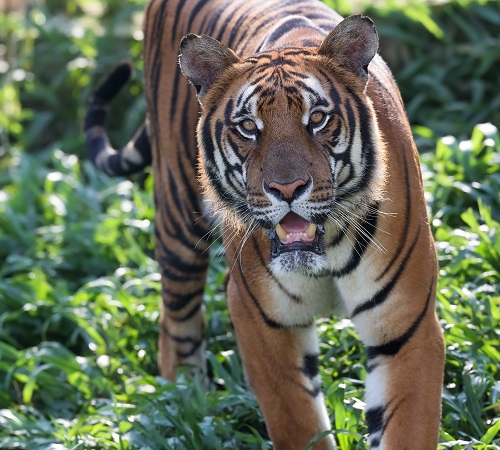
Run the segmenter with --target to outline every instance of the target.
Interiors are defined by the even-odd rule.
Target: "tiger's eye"
[[[325,115],[326,114],[321,111],[316,111],[311,114],[309,119],[309,123],[313,125],[317,125],[323,122]]]
[[[253,120],[249,119],[244,119],[240,124],[243,130],[250,133],[255,132],[257,128],[256,124]]]

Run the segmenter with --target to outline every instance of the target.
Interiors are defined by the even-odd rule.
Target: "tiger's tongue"
[[[309,222],[294,212],[289,212],[283,219],[280,224],[287,233],[296,233],[305,232],[309,226]]]
[[[293,212],[289,212],[276,227],[276,231],[280,239],[283,244],[288,244],[299,241],[306,242],[311,242],[315,239],[316,226],[295,213]]]

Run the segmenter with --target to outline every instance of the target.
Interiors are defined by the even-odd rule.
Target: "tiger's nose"
[[[306,190],[310,183],[310,180],[306,181],[302,179],[297,179],[290,183],[286,183],[284,184],[273,181],[266,185],[266,189],[268,193],[269,193],[278,199],[283,200],[290,202],[297,198]]]

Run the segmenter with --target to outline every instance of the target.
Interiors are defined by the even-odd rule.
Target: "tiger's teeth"
[[[306,231],[306,235],[310,238],[311,238],[315,235],[317,227],[317,225],[312,223],[310,223]]]
[[[275,228],[276,232],[277,233],[279,238],[283,241],[286,240],[287,236],[287,234],[286,232],[280,224],[278,223]]]

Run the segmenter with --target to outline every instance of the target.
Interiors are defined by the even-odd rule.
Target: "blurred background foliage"
[[[137,73],[129,89],[130,97],[121,97],[113,107],[113,112],[128,110],[127,114],[110,114],[112,135],[123,142],[127,138],[112,130],[123,129],[133,131],[145,117],[145,100],[139,95],[142,91],[141,63],[142,17],[145,2],[140,0],[130,1],[71,0],[67,1],[49,0],[35,0],[28,3],[25,10],[0,16],[0,133],[3,152],[9,145],[17,144],[28,152],[43,150],[54,145],[63,145],[68,152],[81,152],[82,144],[81,125],[85,106],[93,86],[118,60],[132,58],[137,68]]]
[[[45,449],[160,449],[263,449],[271,447],[255,399],[245,382],[221,288],[225,261],[215,257],[206,290],[208,360],[212,384],[205,393],[198,382],[181,376],[176,386],[157,377],[156,351],[159,287],[158,269],[154,260],[152,176],[142,177],[141,183],[109,178],[95,171],[83,155],[82,119],[91,90],[118,61],[131,57],[137,70],[133,81],[113,104],[108,123],[111,138],[116,147],[125,143],[145,117],[145,103],[142,93],[142,22],[145,0],[0,0],[0,448]],[[360,11],[373,17],[381,38],[380,53],[389,63],[399,83],[422,157],[426,198],[437,245],[440,267],[437,309],[445,335],[447,350],[440,449],[500,449],[500,231],[500,91],[497,86],[500,69],[500,6],[498,1],[467,0],[417,1],[324,0],[345,15]],[[335,435],[341,450],[366,449],[363,392],[366,356],[349,320],[319,320],[323,385],[332,422],[341,432]]]
[[[132,133],[145,114],[145,103],[140,94],[142,87],[141,43],[144,0],[123,1],[113,0],[70,0],[65,2],[54,0],[32,0],[24,11],[0,16],[0,144],[4,152],[9,144],[18,143],[27,151],[39,151],[57,141],[70,151],[80,152],[81,145],[80,129],[84,105],[94,84],[120,59],[132,57],[137,69],[136,76],[129,89],[130,97],[122,96],[112,107],[121,114],[110,114],[111,137],[122,143],[126,139],[121,130]],[[497,1],[465,0],[430,2],[413,1],[353,2],[329,0],[325,2],[345,14],[361,11],[374,19],[381,37],[380,52],[390,65],[399,83],[418,142],[423,150],[430,148],[432,139],[450,134],[459,137],[469,136],[474,124],[489,121],[500,127],[500,93],[498,89],[498,73],[500,66],[500,9]]]

